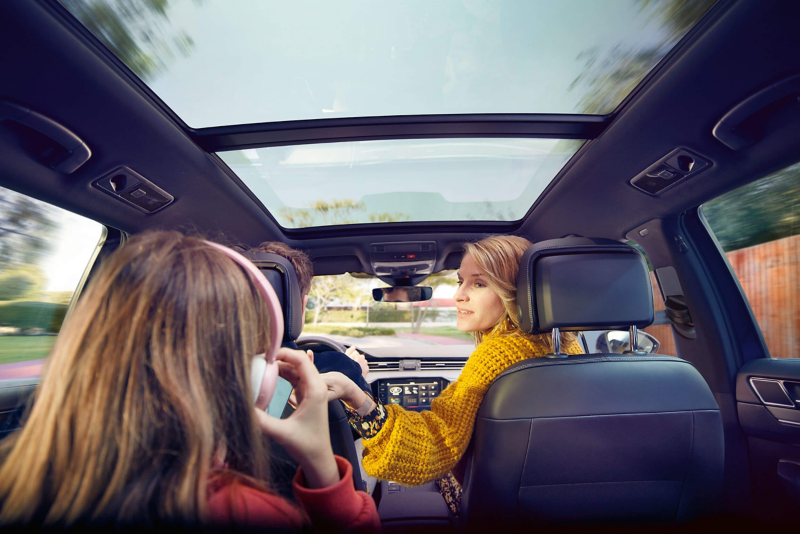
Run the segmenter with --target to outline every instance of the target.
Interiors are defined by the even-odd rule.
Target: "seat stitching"
[[[681,481],[671,480],[633,480],[629,481],[620,481],[598,482],[572,483],[552,484],[530,485],[520,487],[522,488],[552,487],[567,486],[597,485],[604,484],[620,484],[643,483],[670,483],[681,484]]]
[[[614,362],[618,361],[629,362],[658,361],[682,363],[691,365],[688,361],[673,357],[659,356],[630,356],[632,357],[621,356],[617,357],[599,356],[594,358],[551,360],[533,361],[505,371],[498,376],[497,379],[522,370],[537,367],[543,367],[555,365],[574,365],[587,363],[610,362]]]
[[[691,439],[690,455],[688,460],[686,470],[682,482],[681,495],[681,499],[679,499],[675,514],[675,520],[677,520],[679,514],[684,490],[685,490],[685,482],[688,475],[689,470],[693,462],[693,455],[695,440],[695,428],[696,422],[694,412],[692,412]]]
[[[529,422],[529,429],[527,442],[525,450],[525,457],[522,470],[520,472],[518,486],[521,490],[523,487],[522,482],[523,476],[526,470],[527,462],[529,456],[531,435],[533,431],[533,425]],[[516,510],[518,513],[520,506],[520,492],[518,491],[517,497],[517,501]]]
[[[610,417],[630,416],[659,415],[689,413],[701,412],[716,413],[720,411],[716,409],[689,409],[687,410],[659,411],[655,412],[639,412],[617,413],[607,414],[585,415],[574,415],[568,416],[522,417],[510,419],[499,419],[479,416],[480,420],[491,421],[524,421],[559,419],[572,419],[587,418]]]

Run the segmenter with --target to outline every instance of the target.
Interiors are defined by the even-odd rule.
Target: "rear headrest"
[[[284,317],[284,342],[297,340],[303,328],[303,303],[294,268],[288,260],[281,256],[274,254],[250,251],[242,253],[260,269],[272,286],[282,306]]]
[[[644,258],[636,249],[614,240],[599,238],[570,237],[539,242],[531,246],[522,257],[517,285],[517,308],[520,327],[525,333],[548,333],[555,327],[565,331],[627,329],[631,326],[644,327],[652,323],[654,315],[653,298],[648,269]]]

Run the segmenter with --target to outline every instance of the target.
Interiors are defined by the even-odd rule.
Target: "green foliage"
[[[723,195],[703,205],[703,212],[716,237],[726,252],[780,239],[800,233],[800,165],[795,165]]]
[[[16,327],[22,330],[37,328],[48,332],[55,333],[59,331],[67,311],[67,305],[43,302],[13,301],[15,302],[0,303],[0,326],[7,326]]]
[[[9,301],[21,299],[35,295],[40,290],[44,283],[44,278],[40,270],[35,266],[28,265],[0,272],[0,301]]]
[[[371,213],[367,215],[367,208],[364,202],[347,199],[334,199],[329,201],[319,200],[309,203],[308,208],[296,208],[284,207],[278,211],[279,219],[289,226],[295,228],[301,228],[317,226],[352,224],[364,222],[366,217],[371,222],[396,222],[409,220],[408,216],[401,213]]]
[[[346,327],[322,325],[310,325],[304,328],[304,333],[323,334],[338,335],[352,337],[379,336],[391,336],[395,335],[395,330],[390,328],[378,327]]]
[[[582,112],[590,114],[604,114],[612,112],[616,107],[645,77],[691,27],[698,20],[715,4],[717,0],[676,0],[670,1],[640,0],[639,5],[644,15],[661,21],[666,33],[662,39],[648,46],[617,46],[604,53],[596,47],[585,51],[579,56],[587,62],[583,71],[572,83],[569,89],[582,91],[581,104]]]
[[[51,236],[56,227],[54,219],[55,209],[47,204],[6,189],[0,187],[0,272],[15,266],[36,263],[40,256],[46,253],[52,244]]]
[[[168,9],[172,0],[61,0],[67,9],[77,18],[110,50],[141,78],[145,80],[151,79],[166,67],[176,54],[189,55],[194,44],[192,38],[184,32],[173,29],[168,16]]]

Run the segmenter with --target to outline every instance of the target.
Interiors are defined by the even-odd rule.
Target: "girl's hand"
[[[345,375],[339,372],[330,372],[320,375],[327,387],[329,400],[340,399],[352,409],[357,409],[367,400],[367,395],[362,391],[360,387],[351,380]]]
[[[302,351],[281,348],[278,353],[276,363],[279,367],[279,375],[290,383],[294,388],[294,394],[297,400],[297,409],[291,416],[283,420],[271,416],[261,410],[255,409],[258,423],[262,431],[284,447],[287,451],[301,466],[309,488],[325,488],[337,483],[340,478],[329,438],[327,405],[328,399],[328,388],[307,354]]]
[[[368,363],[364,355],[359,352],[358,351],[355,346],[351,346],[346,350],[345,354],[355,361],[359,364],[362,370],[362,375],[365,379],[369,371]]]

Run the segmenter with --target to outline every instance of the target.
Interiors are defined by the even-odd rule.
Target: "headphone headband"
[[[259,292],[264,299],[271,317],[270,324],[270,346],[266,354],[254,356],[252,367],[252,378],[255,406],[265,411],[274,392],[277,381],[278,369],[275,361],[277,353],[281,346],[284,328],[283,311],[279,300],[273,288],[264,276],[255,265],[243,256],[232,249],[210,241],[203,241],[207,244],[229,257],[251,275]]]

